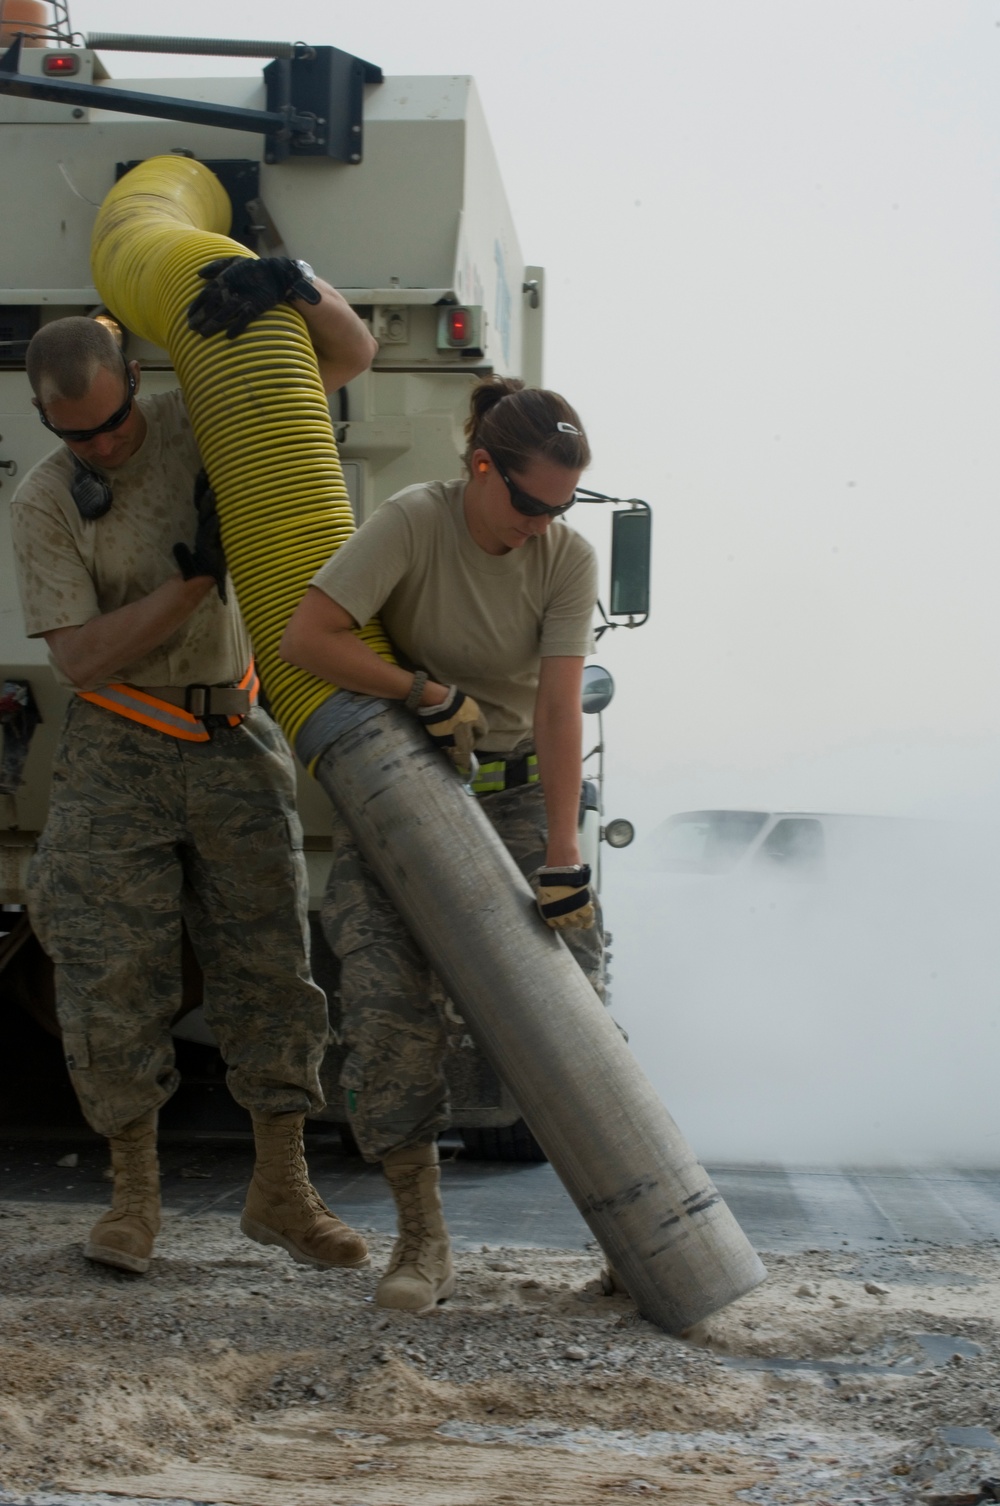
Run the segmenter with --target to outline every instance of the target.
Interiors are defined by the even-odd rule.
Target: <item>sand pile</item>
[[[698,1506],[731,1501],[837,1503],[945,1499],[947,1484],[1000,1473],[1000,1454],[988,1445],[1000,1413],[1000,1257],[996,1244],[949,1250],[909,1244],[871,1257],[832,1252],[766,1257],[772,1279],[681,1342],[638,1317],[629,1298],[602,1292],[597,1254],[493,1248],[458,1256],[458,1295],[427,1318],[382,1313],[369,1301],[390,1241],[373,1238],[373,1269],[347,1273],[312,1272],[243,1239],[231,1215],[168,1216],[150,1275],[136,1279],[88,1264],[78,1251],[97,1208],[6,1204],[0,1222],[0,1478],[6,1491],[103,1491],[150,1498],[230,1502],[244,1506],[500,1506],[532,1500],[571,1506],[648,1496]]]

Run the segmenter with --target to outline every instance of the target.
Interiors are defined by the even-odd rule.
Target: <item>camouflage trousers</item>
[[[227,1064],[229,1088],[238,1102],[260,1118],[316,1111],[323,1103],[318,1073],[329,1035],[325,995],[311,980],[306,919],[308,892],[290,753],[281,732],[263,710],[256,709],[237,727],[222,726],[207,743],[183,742],[73,697],[55,757],[50,814],[29,874],[29,910],[34,928],[55,966],[56,1004],[70,1074],[85,1116],[96,1131],[109,1136],[168,1099],[178,1084],[170,1026],[181,1005],[182,917],[203,971],[205,1013]]]
[[[449,1035],[464,1030],[437,979],[337,813],[333,825],[334,858],[322,907],[323,933],[341,964],[341,1036],[349,1049],[341,1075],[351,1127],[364,1158],[373,1162],[393,1150],[431,1141],[451,1123],[444,1061]],[[545,862],[546,822],[542,787],[536,783],[479,798],[481,807],[526,877]],[[604,953],[600,905],[593,929],[562,932],[569,949],[596,991],[603,997]]]

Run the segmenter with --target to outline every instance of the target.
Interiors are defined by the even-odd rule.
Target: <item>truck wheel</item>
[[[548,1158],[522,1118],[509,1127],[463,1128],[461,1132],[466,1151],[470,1156],[485,1160],[530,1163],[544,1163]]]

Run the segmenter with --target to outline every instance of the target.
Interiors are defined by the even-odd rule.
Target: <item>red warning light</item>
[[[460,346],[466,344],[470,337],[470,323],[468,310],[464,308],[454,308],[448,312],[448,335],[451,345]]]
[[[442,352],[457,351],[463,356],[482,355],[484,312],[480,305],[453,305],[441,307],[438,314],[437,337],[437,349]]]
[[[54,53],[45,57],[42,64],[43,72],[48,75],[67,76],[76,74],[79,69],[79,59],[72,53],[62,54]]]

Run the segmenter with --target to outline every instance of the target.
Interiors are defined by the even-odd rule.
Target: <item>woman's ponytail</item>
[[[471,456],[478,447],[487,450],[499,467],[507,472],[518,472],[536,458],[547,459],[570,470],[583,470],[590,462],[592,454],[578,414],[560,394],[544,389],[528,388],[518,379],[495,376],[476,385],[470,397],[470,413],[465,425],[467,443],[464,460],[471,474]]]

